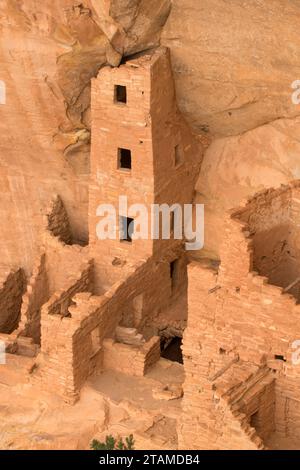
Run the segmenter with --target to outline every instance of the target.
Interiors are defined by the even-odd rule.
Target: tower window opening
[[[120,241],[126,241],[131,243],[132,241],[132,237],[134,230],[134,219],[129,217],[121,216],[120,217]]]
[[[120,169],[131,170],[132,166],[131,150],[123,148],[119,148],[118,151],[118,168]]]
[[[119,85],[115,85],[115,102],[120,103],[126,104],[127,102],[127,90],[126,86]]]

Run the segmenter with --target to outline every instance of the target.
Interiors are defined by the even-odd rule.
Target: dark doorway
[[[174,337],[172,338],[162,338],[161,343],[161,357],[162,357],[171,361],[176,362],[183,364],[183,357],[181,348],[182,344],[182,338],[178,337]]]
[[[118,151],[118,168],[122,169],[131,170],[132,165],[131,156],[131,150],[123,148],[119,148]]]
[[[120,240],[123,241],[132,242],[132,237],[134,230],[134,219],[128,217],[120,216]]]
[[[127,91],[126,86],[118,85],[116,85],[115,88],[115,100],[116,102],[126,104],[127,102]]]

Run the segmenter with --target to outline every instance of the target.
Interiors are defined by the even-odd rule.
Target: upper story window
[[[0,80],[0,105],[2,105],[6,104],[6,87],[5,82],[4,82]]]
[[[127,103],[127,90],[126,86],[119,85],[115,85],[115,102],[125,104]]]
[[[131,150],[123,148],[119,148],[118,151],[118,168],[121,169],[127,170],[131,170],[132,166]]]

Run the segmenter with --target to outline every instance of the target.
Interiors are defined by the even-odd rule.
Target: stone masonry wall
[[[214,325],[216,304],[216,272],[208,266],[203,267],[195,263],[189,266],[189,298],[188,325],[184,333],[183,346],[185,376],[182,415],[178,427],[179,449],[256,449],[262,445],[260,440],[241,412],[231,408],[228,397],[226,400],[224,391],[219,391],[222,375],[231,369],[238,359],[234,354],[220,354],[218,342],[215,338],[216,334]],[[256,372],[257,368],[249,372],[247,368],[239,372],[239,376],[232,379],[235,388],[240,386],[251,374]]]
[[[118,371],[133,376],[138,376],[143,377],[148,370],[160,359],[160,337],[153,337],[142,346],[134,346],[116,342],[112,339],[106,339],[103,343],[103,368]]]
[[[75,294],[72,283],[72,292],[57,294],[43,307],[42,320],[42,351],[40,373],[45,386],[50,387],[67,401],[72,403],[78,399],[81,388],[89,376],[96,371],[102,370],[103,364],[103,342],[105,338],[114,338],[116,328],[128,310],[133,307],[134,298],[143,294],[143,301],[142,316],[154,315],[169,304],[172,293],[169,261],[157,263],[150,259],[146,262],[142,261],[134,266],[131,271],[123,272],[124,278],[112,286],[110,290],[100,296],[94,296],[87,292]],[[67,300],[67,310],[69,316],[57,315],[65,305],[63,298]],[[172,259],[175,253],[171,252],[168,256]]]
[[[283,287],[289,286],[300,274],[299,263],[300,259],[298,234],[297,225],[300,219],[300,208],[296,201],[297,201],[295,192],[300,192],[296,182],[295,186],[284,186],[278,189],[272,189],[259,193],[251,200],[247,206],[238,212],[238,217],[248,224],[250,233],[253,241],[253,270],[257,271],[260,275],[267,276],[271,284],[277,285]],[[298,284],[295,294],[298,298]]]
[[[90,207],[89,213],[90,231],[90,254],[95,260],[97,285],[103,284],[107,289],[120,278],[120,270],[117,265],[124,265],[148,258],[154,254],[159,259],[164,251],[182,242],[177,240],[151,240],[151,204],[183,204],[192,203],[194,183],[199,172],[203,152],[201,144],[191,133],[177,109],[169,50],[161,48],[131,60],[117,68],[104,67],[93,82],[92,91],[92,129]],[[144,204],[147,210],[148,224],[148,238],[134,240],[130,243],[119,240],[119,216],[126,215],[123,208],[119,208],[119,196],[127,196],[128,207],[137,204]],[[111,204],[116,210],[116,240],[98,240],[96,231],[101,218],[97,211],[99,204]],[[120,148],[131,150],[131,169],[121,169],[118,164],[118,152]],[[127,103],[116,102],[115,89],[117,85],[126,86]],[[139,209],[128,216],[136,219],[136,229],[138,230]],[[181,161],[176,165],[175,148],[180,148]]]
[[[40,344],[41,336],[41,307],[49,300],[49,292],[46,268],[46,256],[44,252],[34,266],[32,275],[27,286],[27,288],[22,300],[21,317],[20,325],[18,329],[21,336],[29,337],[33,339],[36,344]]]
[[[10,334],[17,328],[20,318],[22,299],[25,287],[25,276],[22,269],[12,270],[3,267],[1,270],[0,295],[0,333]]]
[[[289,240],[291,248],[290,256],[291,260],[289,264],[290,278],[293,282],[294,279],[300,278],[300,233],[298,228],[300,219],[300,185],[295,184],[292,189],[292,198],[290,212],[290,224],[293,228],[290,232],[289,236]],[[292,294],[300,301],[300,283],[298,282],[293,288],[288,291]]]
[[[210,270],[200,264],[194,264],[189,267],[189,307],[188,326],[184,336],[183,346],[186,375],[183,420],[181,432],[181,444],[191,446],[205,445],[199,436],[199,431],[204,429],[207,437],[206,444],[215,448],[216,437],[215,422],[210,420],[205,409],[210,410],[213,403],[212,384],[207,385],[208,378],[217,374],[223,375],[225,370],[231,367],[230,362],[234,358],[243,364],[251,364],[257,367],[267,367],[276,374],[276,391],[275,422],[277,436],[285,437],[291,434],[295,437],[300,437],[297,422],[299,415],[299,401],[300,367],[292,363],[293,342],[300,337],[299,321],[300,309],[292,295],[284,294],[282,288],[268,284],[267,279],[251,271],[252,265],[253,245],[248,223],[229,217],[225,232],[225,239],[221,255],[221,264],[218,272]],[[287,416],[287,402],[295,410],[296,416]],[[226,432],[226,421],[220,432]],[[194,417],[189,416],[192,409]],[[290,192],[289,186],[285,191]],[[235,217],[239,213],[234,211]],[[280,188],[279,193],[285,190]],[[194,431],[198,427],[198,433]]]
[[[66,288],[56,292],[42,308],[41,327],[41,351],[37,361],[38,367],[35,379],[39,381],[44,388],[53,390],[55,392],[62,393],[62,389],[67,396],[71,396],[71,402],[73,395],[73,389],[68,380],[72,381],[74,358],[73,359],[72,344],[68,341],[72,334],[68,329],[69,323],[65,321],[70,315],[69,308],[73,302],[72,300],[75,295],[80,292],[92,292],[93,286],[92,263],[86,263],[73,278],[69,278],[69,284]]]
[[[43,249],[46,255],[46,269],[48,281],[49,294],[52,295],[58,290],[67,287],[69,284],[70,279],[77,275],[78,270],[82,264],[84,264],[88,258],[88,247],[83,247],[79,245],[69,245],[59,240],[59,237],[55,237],[50,231],[45,230],[43,236]]]
[[[89,215],[90,249],[91,255],[95,260],[97,284],[105,284],[106,289],[119,279],[120,270],[112,264],[115,258],[119,259],[124,265],[128,260],[134,262],[140,259],[149,257],[152,253],[152,240],[137,240],[130,244],[126,241],[120,242],[118,232],[116,240],[98,240],[96,230],[101,219],[97,214],[97,209],[100,204],[112,204],[116,209],[116,229],[119,233],[119,215],[126,215],[119,209],[119,196],[127,196],[129,206],[138,203],[143,203],[148,206],[154,202],[154,186],[152,138],[150,111],[151,78],[149,70],[150,63],[148,59],[145,66],[128,66],[124,65],[117,68],[103,68],[97,78],[92,83],[92,123],[91,172]],[[131,171],[118,168],[118,148],[131,149],[132,167]],[[115,85],[127,86],[127,104],[116,103],[115,98]]]

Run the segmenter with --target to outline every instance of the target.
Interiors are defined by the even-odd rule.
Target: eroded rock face
[[[206,202],[206,251],[217,257],[221,240],[221,230],[216,234],[214,229],[222,225],[225,210],[262,187],[278,184],[299,176],[297,139],[299,106],[293,105],[291,99],[291,83],[298,78],[299,49],[298,20],[300,16],[300,5],[294,1],[227,0],[226,5],[220,0],[152,0],[86,0],[82,2],[74,0],[0,0],[0,77],[7,85],[7,104],[1,107],[1,131],[0,212],[3,221],[0,249],[3,262],[30,269],[39,238],[42,210],[54,194],[59,193],[63,199],[78,238],[87,239],[87,184],[89,169],[90,135],[90,81],[106,63],[116,67],[123,57],[151,48],[161,43],[170,47],[180,108],[194,130],[214,140],[206,154],[197,187],[197,201]]]
[[[296,116],[300,112],[291,102],[291,83],[298,78],[298,65],[300,57],[300,39],[297,25],[300,14],[300,3],[291,0],[283,1],[273,0],[264,3],[259,0],[229,0],[225,2],[218,0],[174,0],[172,10],[162,35],[162,43],[171,47],[179,102],[191,125],[199,131],[203,129],[215,136],[236,135],[279,118]]]
[[[1,233],[0,250],[2,262],[12,266],[23,266],[27,271],[31,269],[35,253],[40,246],[39,234],[42,223],[42,212],[54,192],[61,194],[70,212],[71,218],[81,237],[87,237],[87,200],[86,183],[83,177],[80,181],[73,169],[65,159],[62,151],[55,145],[55,138],[61,127],[68,125],[63,95],[53,79],[57,71],[57,57],[65,52],[66,46],[53,39],[59,24],[63,24],[65,8],[70,8],[71,2],[63,2],[9,1],[0,2],[0,78],[6,85],[6,104],[0,106],[1,119],[0,124],[0,156],[1,160],[0,175],[0,199]]]
[[[297,136],[300,129],[300,118],[279,120],[247,132],[242,135],[216,139],[207,150],[203,161],[202,168],[196,187],[197,194],[196,201],[205,204],[205,250],[198,255],[218,258],[221,244],[223,239],[224,223],[226,212],[240,204],[242,199],[246,198],[267,187],[277,187],[300,177],[300,162],[299,158],[300,146]]]

